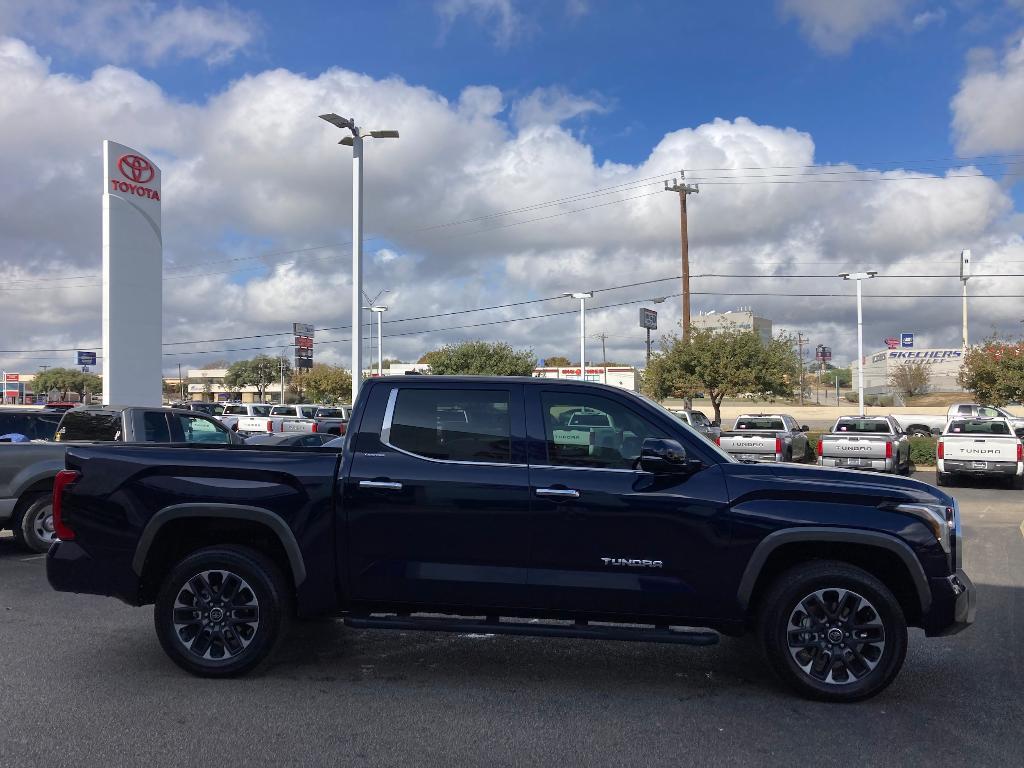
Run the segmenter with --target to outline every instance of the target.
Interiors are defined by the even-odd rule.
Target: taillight
[[[273,432],[273,422],[270,420],[268,420],[266,426],[266,431],[269,432]]]
[[[315,421],[312,425],[312,433],[317,433],[318,431],[318,425]]]
[[[1021,462],[1024,461],[1024,444],[1018,442],[1017,447],[1017,462]]]
[[[937,459],[944,459],[944,444],[942,440],[939,440],[937,444]]]
[[[80,478],[80,472],[65,469],[58,472],[54,479],[52,503],[52,511],[54,531],[56,537],[64,541],[69,541],[75,538],[74,531],[63,522],[63,494],[66,489]]]
[[[339,436],[343,436],[346,434],[347,430],[347,425],[343,422],[339,427]]]
[[[886,459],[891,459],[893,456],[893,444],[890,442],[886,442]]]
[[[714,438],[714,442],[719,446],[721,445],[721,440],[720,436]]]
[[[823,440],[819,439],[818,443],[817,444],[817,455],[820,457],[824,456],[823,455]]]
[[[782,454],[782,439],[777,437],[775,441],[775,454]]]

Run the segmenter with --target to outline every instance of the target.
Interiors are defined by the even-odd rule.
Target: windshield
[[[866,433],[871,434],[889,434],[891,430],[887,421],[883,420],[855,419],[841,419],[835,424],[834,432]]]
[[[681,420],[678,414],[673,413],[656,401],[641,393],[635,392],[627,392],[627,394],[642,400],[663,414],[673,419],[675,424],[684,430],[689,432],[696,439],[702,440],[718,456],[724,461],[731,463],[740,463],[732,455],[722,449],[718,444],[696,430],[687,423]]]
[[[734,429],[739,430],[785,430],[784,424],[781,419],[742,417],[736,421]]]

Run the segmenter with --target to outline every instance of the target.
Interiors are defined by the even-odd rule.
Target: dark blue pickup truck
[[[336,615],[355,628],[501,633],[706,645],[726,635],[755,632],[773,669],[800,693],[820,700],[849,701],[876,694],[895,678],[905,658],[908,626],[922,627],[929,636],[956,633],[973,621],[974,589],[961,567],[963,547],[957,503],[948,494],[915,480],[784,464],[740,464],[661,407],[637,395],[598,384],[519,378],[396,377],[367,381],[355,406],[344,448],[279,449],[250,446],[74,446],[54,488],[54,516],[59,538],[46,560],[49,582],[57,590],[115,596],[132,605],[155,604],[155,631],[169,657],[189,672],[214,677],[244,674],[272,653],[291,618]]]

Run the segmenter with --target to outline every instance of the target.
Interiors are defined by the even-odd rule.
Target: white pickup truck
[[[320,406],[309,404],[298,404],[296,405],[276,405],[271,408],[269,415],[263,416],[240,417],[237,426],[237,432],[247,434],[293,432],[317,432],[316,423],[314,417]]]
[[[265,419],[270,415],[271,409],[270,404],[250,403],[243,404],[233,404],[225,405],[223,413],[219,416],[220,422],[233,431],[238,431],[238,423],[241,418],[250,417],[259,417]]]
[[[822,435],[818,445],[818,464],[825,467],[857,469],[899,474],[910,474],[910,440],[898,423],[891,416],[848,416],[837,419],[830,433]]]
[[[1024,445],[1008,419],[1002,418],[954,419],[949,424],[937,443],[937,485],[942,486],[951,485],[956,477],[967,475],[1002,478],[1014,489],[1024,489]]]
[[[741,462],[776,462],[807,461],[813,458],[806,433],[809,428],[799,426],[793,417],[783,414],[744,414],[737,418],[731,431],[722,432],[716,441],[720,447]]]

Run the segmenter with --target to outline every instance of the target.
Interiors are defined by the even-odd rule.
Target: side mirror
[[[800,427],[800,431],[805,433],[810,431],[809,430],[809,426],[807,425],[803,425]]]
[[[688,459],[685,449],[678,441],[670,439],[654,438],[646,438],[642,444],[640,459],[640,466],[643,471],[655,474],[689,474],[700,466],[700,462]]]

